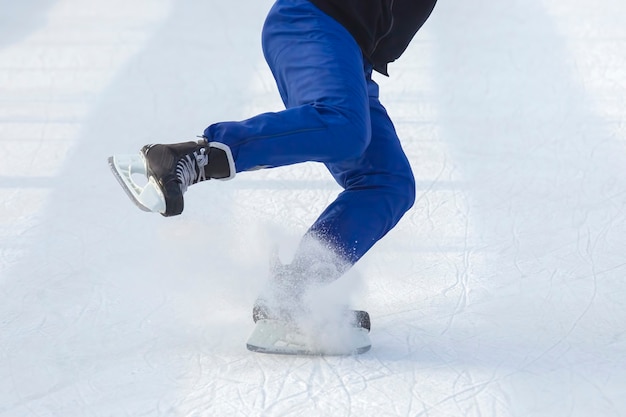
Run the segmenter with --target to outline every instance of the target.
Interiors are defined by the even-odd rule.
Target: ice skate
[[[261,353],[296,355],[321,355],[340,356],[366,353],[371,347],[371,342],[369,337],[370,325],[370,317],[366,311],[343,308],[335,311],[306,310],[296,311],[300,313],[304,311],[308,314],[292,314],[294,310],[278,310],[279,314],[275,315],[277,310],[270,308],[265,304],[257,302],[253,309],[253,318],[255,322],[255,326],[247,342],[248,350]]]
[[[370,349],[371,345],[368,333],[371,327],[369,314],[365,311],[330,304],[325,300],[315,299],[315,287],[320,285],[319,278],[308,269],[303,269],[298,265],[287,265],[273,264],[271,277],[265,292],[258,297],[254,305],[252,317],[255,323],[255,328],[247,342],[247,348],[252,351],[266,353],[300,355],[347,355],[364,353]]]
[[[234,162],[230,149],[225,144],[201,140],[167,145],[161,144],[147,145],[142,148],[139,154],[127,155],[114,155],[109,158],[109,163],[114,174],[132,201],[142,210],[152,212],[158,212],[165,216],[172,216],[180,214],[184,207],[183,195],[189,186],[198,182],[210,179],[229,179],[235,176]]]

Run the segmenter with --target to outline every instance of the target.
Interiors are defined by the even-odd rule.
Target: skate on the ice
[[[200,141],[165,145],[145,145],[138,154],[114,155],[107,160],[116,178],[129,197],[140,209],[150,212],[158,212],[165,216],[172,216],[180,214],[184,207],[183,195],[190,185],[209,179],[229,179],[235,176],[235,171],[233,159],[230,149],[223,143]]]
[[[260,353],[311,356],[347,356],[365,353],[372,347],[367,329],[358,327],[340,326],[336,323],[319,326],[267,319],[261,319],[255,325],[254,329],[247,342],[247,350]]]
[[[371,342],[369,337],[370,323],[369,315],[366,311],[345,309],[329,315],[327,310],[322,316],[317,312],[308,312],[308,315],[292,316],[286,318],[276,317],[266,314],[262,307],[255,305],[253,312],[255,327],[247,341],[247,348],[252,351],[262,353],[293,355],[344,356],[364,353],[370,350]]]
[[[247,342],[247,348],[253,352],[293,355],[351,355],[367,352],[371,347],[369,332],[371,327],[369,314],[361,310],[352,310],[342,305],[337,305],[317,296],[315,290],[309,291],[306,282],[316,278],[310,271],[302,271],[291,265],[272,267],[272,279],[266,293],[258,297],[255,303],[252,316],[255,326]]]

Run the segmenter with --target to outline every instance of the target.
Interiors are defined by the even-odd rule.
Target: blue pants
[[[359,47],[346,29],[306,0],[278,0],[270,11],[264,26],[262,42],[265,57],[275,79],[286,110],[275,113],[265,113],[244,121],[215,123],[206,129],[203,135],[210,141],[222,142],[231,148],[237,172],[264,167],[276,167],[308,161],[323,162],[343,190],[310,228],[309,234],[328,242],[345,261],[352,265],[393,227],[413,204],[415,197],[415,183],[409,163],[402,149],[394,127],[379,99],[379,86],[371,79],[372,67],[363,57]]]

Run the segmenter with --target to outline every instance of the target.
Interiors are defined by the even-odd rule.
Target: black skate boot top
[[[166,207],[163,216],[172,216],[180,214],[184,207],[183,195],[189,185],[208,179],[205,169],[209,162],[209,146],[204,140],[197,142],[192,141],[183,143],[166,145],[147,145],[140,149],[146,164],[147,177],[154,179],[158,184],[164,196]]]
[[[280,311],[277,312],[274,308],[269,307],[263,299],[257,299],[253,307],[253,312],[252,317],[255,324],[258,320],[268,319],[288,322],[292,320],[288,312]],[[363,310],[353,310],[346,308],[345,313],[352,326],[365,329],[369,332],[371,329],[371,320],[368,312]]]

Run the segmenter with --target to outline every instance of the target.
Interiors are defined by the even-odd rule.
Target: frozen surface
[[[268,246],[279,243],[283,256],[339,189],[320,166],[308,165],[244,174],[231,182],[204,184],[187,192],[185,215],[170,219],[137,211],[120,189],[105,163],[109,154],[131,152],[150,142],[172,142],[191,139],[213,121],[240,119],[282,106],[261,56],[259,34],[270,0],[195,1],[153,0],[0,0],[0,417],[96,416],[373,416],[616,417],[626,415],[626,33],[626,2],[607,0],[592,6],[580,0],[442,1],[405,56],[391,67],[392,78],[379,77],[383,96],[413,164],[418,182],[418,203],[339,285],[342,289],[354,288],[354,304],[371,312],[373,350],[361,356],[342,358],[289,358],[249,353],[244,342],[252,327],[249,311],[267,273]]]

